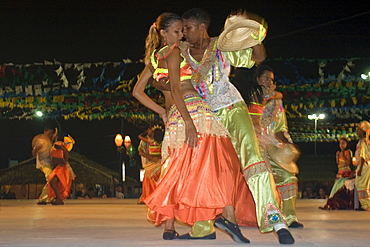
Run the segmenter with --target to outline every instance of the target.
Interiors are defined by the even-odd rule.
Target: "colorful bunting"
[[[159,116],[139,103],[131,94],[133,88],[144,65],[141,61],[133,61],[129,59],[125,59],[119,62],[73,63],[61,63],[57,61],[20,65],[11,63],[0,65],[0,119],[34,119],[36,110],[41,110],[50,118],[56,118],[89,120],[122,117],[126,120],[136,125],[142,125],[148,122],[154,124],[163,122]],[[362,120],[370,120],[370,87],[364,80],[357,78],[351,74],[356,61],[367,58],[335,59],[315,59],[293,58],[289,59],[277,58],[269,61],[280,61],[294,71],[294,80],[276,75],[278,83],[277,90],[284,94],[284,104],[292,137],[296,141],[310,141],[315,140],[322,141],[336,141],[339,135],[345,135],[350,138],[354,138],[354,125]],[[315,63],[317,66],[316,77],[312,78],[303,77],[297,66],[297,62]],[[315,136],[312,126],[313,122],[307,119],[307,114],[326,113],[327,119],[319,121],[318,130]],[[159,104],[164,105],[163,95],[157,90],[147,85],[146,93]],[[338,74],[328,74],[324,72],[332,61],[343,61],[342,65],[338,70]],[[136,65],[135,70],[130,66]]]

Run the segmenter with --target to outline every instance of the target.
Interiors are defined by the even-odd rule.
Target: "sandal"
[[[178,238],[179,235],[175,230],[165,229],[163,233],[163,239],[166,240],[172,240]]]

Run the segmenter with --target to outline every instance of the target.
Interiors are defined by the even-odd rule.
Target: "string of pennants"
[[[83,120],[88,120],[121,117],[135,124],[146,122],[156,123],[162,121],[159,116],[140,104],[136,99],[131,96],[131,92],[140,72],[144,67],[142,61],[132,61],[127,59],[120,62],[62,64],[56,61],[39,64],[16,65],[12,64],[0,65],[0,118],[7,119],[34,119],[36,111],[42,111],[47,117],[68,119],[77,118]],[[158,90],[148,86],[146,92],[160,104],[165,104],[161,94]]]
[[[40,110],[50,118],[56,118],[89,120],[122,117],[127,121],[140,126],[145,122],[158,123],[162,121],[159,116],[139,103],[131,94],[132,89],[136,82],[139,74],[144,66],[141,60],[137,61],[127,59],[117,62],[77,63],[61,63],[57,61],[29,64],[15,64],[11,63],[0,65],[0,119],[34,119],[36,111]],[[325,66],[332,60],[314,60],[306,62],[317,63],[317,76],[313,78],[306,78],[300,75],[295,63],[301,60],[284,60],[285,65],[293,68],[296,78],[292,81],[276,74],[279,83],[277,89],[283,93],[283,99],[289,123],[291,134],[295,140],[309,141],[313,139],[313,134],[318,140],[329,141],[336,141],[337,137],[344,134],[351,138],[353,130],[346,127],[327,126],[315,134],[312,128],[299,129],[305,124],[312,127],[312,122],[307,119],[307,114],[320,113],[325,113],[327,117],[323,122],[340,122],[344,124],[355,124],[361,121],[370,119],[370,88],[367,82],[357,78],[351,74],[355,59],[339,59],[335,61],[346,61],[337,75],[325,75]],[[160,92],[149,85],[146,90],[147,94],[159,104],[164,105],[164,100]]]

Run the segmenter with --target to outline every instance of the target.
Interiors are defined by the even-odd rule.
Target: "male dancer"
[[[299,222],[295,212],[296,206],[296,201],[298,189],[298,180],[296,175],[284,169],[271,159],[269,160],[272,170],[277,187],[283,202],[282,211],[287,221],[289,228],[303,228],[303,224]],[[262,126],[265,130],[267,135],[273,135],[279,142],[286,143],[293,143],[288,132],[286,116],[281,99],[272,99],[265,105],[262,116]],[[272,84],[274,78],[274,74],[272,69],[265,65],[263,73],[268,73],[270,79]],[[258,78],[258,80],[263,80],[262,78]]]
[[[140,139],[140,136],[149,137],[153,137],[153,131],[151,127],[144,132],[140,134],[139,135],[140,142],[138,148],[139,155],[141,156],[141,160],[142,168],[144,169],[146,166],[147,162],[148,162],[150,157],[148,148],[149,144],[143,140]],[[142,185],[142,194],[145,194],[145,191],[152,191],[152,189],[146,187],[149,187],[143,184],[147,184],[143,181],[149,179],[145,176],[145,172]],[[143,200],[141,195],[137,203],[140,204],[144,204]]]
[[[32,141],[32,155],[36,157],[36,168],[41,170],[45,174],[46,183],[42,190],[40,197],[39,195],[38,205],[44,205],[51,202],[48,197],[48,178],[52,171],[53,170],[51,162],[50,153],[53,143],[57,137],[57,133],[56,128],[48,127],[44,127],[44,133],[35,136]]]
[[[256,205],[256,211],[259,228],[261,232],[265,232],[276,231],[280,244],[294,244],[294,239],[288,229],[284,218],[279,209],[279,203],[280,199],[276,189],[276,185],[272,174],[269,170],[260,152],[249,113],[246,105],[237,89],[231,84],[228,77],[230,69],[230,65],[237,67],[252,67],[256,61],[261,61],[265,59],[265,50],[262,44],[243,50],[235,52],[222,52],[216,49],[217,42],[217,38],[210,38],[207,31],[210,21],[209,15],[201,9],[196,8],[190,10],[183,14],[184,30],[183,29],[184,36],[189,45],[185,52],[185,56],[190,63],[193,70],[192,82],[195,88],[199,91],[201,95],[216,112],[218,116],[230,133],[233,144],[239,158],[245,179],[253,195]],[[214,230],[210,222],[197,222],[192,228],[192,232],[180,236],[179,239],[207,239],[207,236],[214,235]]]

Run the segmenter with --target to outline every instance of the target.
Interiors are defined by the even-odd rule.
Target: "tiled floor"
[[[104,247],[127,246],[234,246],[241,245],[234,242],[223,232],[217,231],[217,240],[178,240],[166,241],[162,240],[162,228],[156,228],[146,220],[146,206],[136,204],[136,200],[130,199],[119,200],[115,199],[84,199],[82,200],[67,200],[64,206],[55,206],[51,205],[37,206],[35,200],[0,200],[0,246],[50,246],[54,247],[65,246],[69,247],[80,246],[95,246]],[[325,204],[325,200],[307,199],[309,200],[297,200],[297,211],[299,219],[306,226],[302,229],[290,229],[296,241],[295,246],[370,246],[370,212],[350,211],[324,211],[317,208]],[[251,240],[250,246],[280,246],[274,233],[262,234],[255,228],[242,227],[242,233]],[[176,225],[178,233],[186,233],[190,228],[184,225]]]

